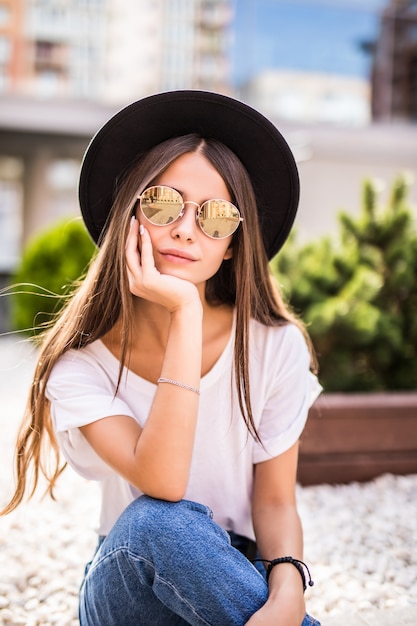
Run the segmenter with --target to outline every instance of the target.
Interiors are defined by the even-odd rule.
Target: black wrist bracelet
[[[279,564],[284,563],[290,563],[295,566],[299,573],[302,579],[304,592],[307,588],[306,579],[305,573],[303,567],[307,571],[309,580],[308,583],[309,587],[314,585],[308,566],[302,561],[294,558],[290,556],[286,556],[271,560],[259,559],[255,559],[255,561],[263,561],[268,563],[266,574],[266,582],[268,582],[273,567]]]

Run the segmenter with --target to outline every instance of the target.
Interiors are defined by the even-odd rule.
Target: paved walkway
[[[322,626],[417,626],[417,605],[414,607],[408,607],[401,609],[396,609],[381,611],[376,611],[372,613],[367,612],[365,615],[358,613],[351,615],[347,615],[325,618],[322,622]]]

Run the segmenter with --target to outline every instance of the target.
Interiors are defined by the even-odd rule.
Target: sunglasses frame
[[[196,222],[203,233],[209,238],[217,240],[225,239],[231,236],[236,232],[244,218],[242,218],[239,209],[230,201],[218,198],[212,198],[200,204],[193,201],[185,201],[180,193],[175,189],[166,185],[151,185],[143,190],[141,194],[137,198],[141,212],[145,219],[153,225],[163,227],[171,225],[184,215],[185,207],[188,204],[194,204],[197,208],[195,215]],[[157,188],[164,188],[176,193],[181,200],[182,206],[180,211],[176,217],[166,224],[162,224],[154,223],[144,212],[142,205],[142,198],[145,193],[151,189],[155,189]],[[220,201],[226,203],[235,209],[239,216],[239,220],[236,225],[236,228],[229,234],[220,237],[216,237],[207,233],[203,228],[199,220],[202,208],[205,204],[214,201]]]

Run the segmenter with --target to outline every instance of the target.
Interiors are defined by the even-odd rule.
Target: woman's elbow
[[[180,480],[166,480],[160,481],[151,480],[137,486],[144,494],[154,498],[171,502],[178,502],[186,497],[187,482]]]
[[[185,498],[185,490],[176,489],[167,487],[163,487],[159,489],[157,488],[150,488],[142,490],[144,494],[156,499],[162,500],[173,503],[178,502]]]

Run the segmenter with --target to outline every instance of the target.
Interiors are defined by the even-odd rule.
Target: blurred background
[[[289,141],[299,165],[302,191],[297,230],[302,241],[331,233],[336,227],[338,210],[359,211],[362,180],[367,177],[379,180],[382,193],[399,173],[412,177],[417,161],[417,2],[412,0],[149,0],[0,0],[0,288],[8,284],[28,240],[61,217],[78,216],[77,181],[82,155],[92,135],[117,110],[135,99],[159,91],[185,88],[214,90],[240,98],[269,116]],[[411,183],[409,196],[414,212],[417,201],[417,188]]]

